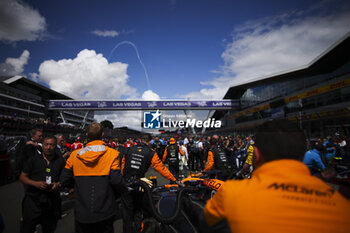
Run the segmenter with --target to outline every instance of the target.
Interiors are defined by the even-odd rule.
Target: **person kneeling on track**
[[[151,139],[149,135],[144,135],[140,140],[141,143],[135,146],[131,147],[124,157],[122,163],[122,172],[124,180],[128,183],[132,182],[135,180],[143,178],[149,167],[152,165],[154,169],[164,177],[171,181],[175,183],[176,179],[173,175],[165,166],[159,158],[156,152],[150,149],[148,146],[150,139]],[[143,200],[144,196],[142,192],[136,190],[128,193],[123,194],[121,199],[123,207],[123,233],[139,232],[142,227],[142,222],[138,219],[133,219],[139,217],[134,213],[138,212],[136,210],[141,208],[149,203]]]
[[[204,218],[201,232],[208,232],[208,225],[213,226],[225,219],[229,225],[231,232],[247,232],[254,233],[275,232],[294,233],[315,232],[319,233],[334,232],[350,232],[350,203],[339,193],[331,187],[316,177],[311,176],[309,169],[302,162],[306,147],[306,139],[304,134],[295,123],[285,120],[276,120],[266,122],[257,129],[255,140],[255,151],[257,168],[253,173],[251,179],[237,180],[232,180],[225,182],[223,187],[207,203],[204,209]]]

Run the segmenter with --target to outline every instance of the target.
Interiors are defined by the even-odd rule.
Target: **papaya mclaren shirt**
[[[312,232],[323,233],[350,232],[350,202],[334,189],[316,177],[311,176],[309,170],[301,161],[287,160],[279,160],[266,163],[254,171],[251,179],[241,180],[232,180],[225,182],[223,186],[205,206],[204,213],[207,224],[211,226],[224,219],[228,222],[231,232],[239,233],[242,232],[258,233],[270,232],[297,233]]]

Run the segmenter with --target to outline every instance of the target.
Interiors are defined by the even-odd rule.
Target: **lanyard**
[[[46,169],[45,167],[46,177],[45,175],[46,183],[50,185],[51,185],[52,181],[53,183],[52,179],[51,174],[52,169],[52,165],[53,161],[49,161],[49,164],[47,161],[44,157],[43,155],[43,159],[45,164]]]
[[[45,159],[43,154],[43,158],[45,165],[46,168],[45,169],[46,173],[50,174],[52,169],[52,165],[53,161],[50,161]],[[50,162],[48,164],[47,160],[48,161]]]

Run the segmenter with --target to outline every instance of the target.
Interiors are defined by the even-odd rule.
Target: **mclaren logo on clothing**
[[[301,187],[297,185],[291,184],[287,184],[279,183],[281,184],[275,183],[274,183],[270,185],[269,184],[268,189],[272,189],[290,192],[303,194],[310,195],[315,195],[321,197],[332,197],[335,191],[335,190],[330,188],[326,190],[323,190],[323,191],[311,188]]]

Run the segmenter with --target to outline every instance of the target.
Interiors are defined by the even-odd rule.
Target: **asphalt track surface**
[[[4,233],[15,233],[19,232],[19,225],[21,214],[21,204],[24,194],[24,188],[21,182],[17,181],[0,187],[0,213],[4,221],[5,226]],[[66,215],[59,221],[55,233],[74,233],[74,219],[73,200],[62,203],[67,207]],[[153,176],[157,176],[158,185],[161,185],[169,183],[168,180],[164,179],[162,176],[152,169],[149,169],[147,173],[146,172],[146,177]],[[120,219],[114,222],[114,232],[122,233],[122,220]],[[39,228],[38,233],[41,232]]]

